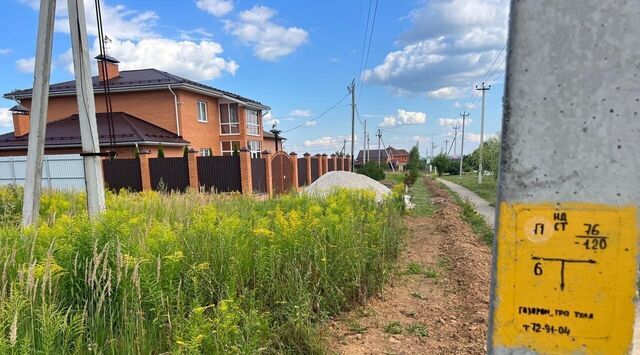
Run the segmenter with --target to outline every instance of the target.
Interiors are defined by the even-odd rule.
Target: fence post
[[[352,169],[351,157],[350,155],[346,155],[345,163],[346,165],[344,170],[346,171],[350,171],[351,173]]]
[[[315,162],[313,162],[317,165],[318,169],[318,178],[323,175],[322,172],[323,166],[322,162],[322,158],[321,154],[316,154],[315,157]]]
[[[151,191],[152,189],[151,183],[149,163],[149,159],[150,151],[148,150],[144,150],[139,152],[139,159],[140,169],[142,188],[143,191]]]
[[[333,162],[333,171],[337,171],[339,170],[338,167],[337,158],[336,154],[331,154],[331,159]]]
[[[251,195],[253,191],[252,178],[251,159],[250,150],[244,147],[239,150],[240,158],[241,182],[242,194],[247,195]]]
[[[328,158],[327,154],[322,154],[322,171],[321,176],[327,173],[328,171]]]
[[[192,148],[188,150],[187,163],[188,163],[189,181],[189,187],[197,189],[195,190],[200,191],[198,172],[197,163],[197,153],[199,152]]]
[[[311,166],[312,162],[310,153],[306,153],[305,152],[304,157],[306,161],[306,172],[307,170],[306,178],[306,182],[307,186],[311,184],[313,181],[312,182],[311,170]]]
[[[340,162],[339,167],[340,165],[340,170],[343,171],[347,170],[345,166],[345,159],[344,155],[340,155],[338,158]]]
[[[265,150],[261,154],[262,156],[265,160],[265,176],[266,192],[269,197],[273,196],[273,187],[272,164],[272,159],[270,151]]]
[[[297,192],[299,184],[298,177],[298,162],[297,153],[293,152],[292,151],[289,155],[292,162],[293,167],[293,171],[292,182],[294,187]]]

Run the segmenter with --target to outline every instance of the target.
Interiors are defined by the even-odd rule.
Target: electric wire
[[[105,43],[102,17],[100,0],[95,0],[96,16],[98,35],[98,40],[101,59],[100,63],[102,67],[103,76],[104,76],[103,84],[108,125],[110,150],[109,154],[111,159],[115,158],[116,151],[115,134],[115,130],[113,120],[113,110],[111,98],[110,84],[107,69]]]
[[[284,130],[283,133],[287,133],[307,125],[311,122],[315,121],[319,119],[335,108],[343,102],[350,94],[351,93],[348,93],[343,97],[335,104],[328,109],[313,118],[308,120],[301,124],[291,128],[287,130]]]

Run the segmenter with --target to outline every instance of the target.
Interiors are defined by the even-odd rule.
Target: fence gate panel
[[[319,172],[318,161],[320,159],[314,158],[312,158],[311,161],[311,172],[312,182],[316,181],[319,177],[320,176]]]
[[[177,191],[184,192],[189,185],[188,159],[181,157],[177,158],[153,158],[149,159],[149,164],[152,189],[154,190],[171,191]]]
[[[306,185],[307,177],[307,159],[305,158],[298,158],[298,186],[302,186]]]
[[[284,153],[278,153],[274,155],[272,162],[272,178],[273,190],[275,194],[280,194],[289,192],[291,190],[293,181],[292,177],[293,173],[293,164],[288,154]]]
[[[204,157],[197,157],[199,183],[207,192],[229,192],[236,191],[240,192],[242,190],[241,179],[240,159],[239,156],[206,156]]]
[[[135,192],[139,192],[142,191],[142,186],[141,173],[139,159],[106,159],[102,161],[103,167],[103,172],[105,184],[107,188],[116,191],[123,189]]]
[[[266,182],[266,162],[265,158],[252,158],[251,161],[252,179],[253,191],[257,193],[267,193]]]

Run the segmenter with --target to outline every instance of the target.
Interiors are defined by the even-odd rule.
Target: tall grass
[[[290,195],[267,201],[191,193],[180,195],[149,193],[108,195],[108,211],[92,222],[84,216],[82,195],[50,193],[44,197],[40,226],[23,230],[17,227],[21,202],[19,189],[0,189],[0,353],[96,353],[117,354],[140,353],[323,353],[315,331],[318,322],[363,301],[380,290],[401,245],[400,205],[397,198],[378,205],[372,195],[362,192],[340,191],[324,199]]]

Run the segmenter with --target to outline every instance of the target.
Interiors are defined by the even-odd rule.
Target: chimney
[[[13,118],[14,132],[14,137],[20,137],[25,135],[29,132],[30,124],[30,110],[23,106],[19,104],[9,110],[12,114]]]
[[[119,77],[119,69],[118,65],[119,61],[112,57],[105,55],[99,55],[94,58],[98,61],[99,79],[100,83],[106,80],[110,80]],[[105,64],[106,68],[106,73],[104,72],[103,63]]]

